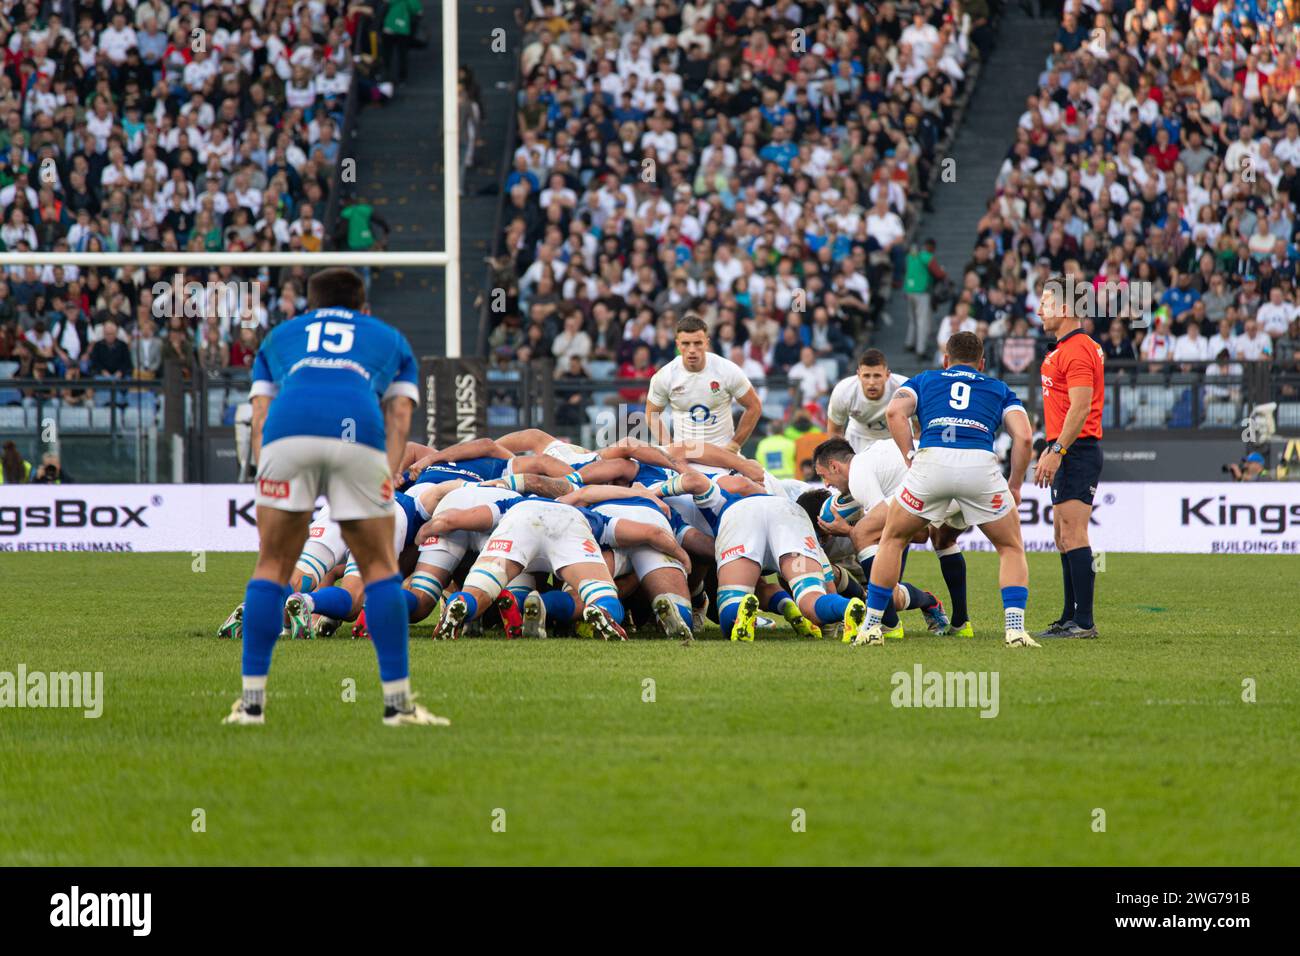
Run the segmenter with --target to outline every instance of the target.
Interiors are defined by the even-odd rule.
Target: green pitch
[[[1045,642],[1041,651],[1004,649],[993,556],[968,556],[975,640],[930,638],[915,612],[905,616],[911,637],[877,649],[798,641],[782,625],[748,646],[704,639],[687,648],[658,638],[613,645],[581,640],[431,642],[428,625],[413,629],[413,678],[423,703],[454,720],[451,728],[382,727],[374,653],[368,643],[341,639],[279,644],[264,728],[220,726],[239,688],[239,645],[214,638],[215,630],[241,596],[249,555],[208,555],[201,574],[190,555],[38,555],[1,557],[0,671],[103,671],[105,709],[98,720],[72,710],[0,709],[0,865],[45,864],[1068,864],[1296,865],[1300,785],[1300,660],[1292,603],[1300,577],[1294,557],[1109,556],[1098,581],[1100,642]],[[998,716],[984,720],[976,709],[892,707],[893,673],[997,671]],[[1059,611],[1059,564],[1055,555],[1032,555],[1029,624],[1040,628]],[[908,577],[943,594],[935,559],[916,554]],[[356,702],[344,700],[346,680],[355,680]],[[1247,679],[1254,681],[1255,703],[1242,700]]]

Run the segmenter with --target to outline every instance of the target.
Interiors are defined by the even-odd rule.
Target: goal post
[[[240,267],[281,266],[327,267],[420,267],[445,269],[445,357],[461,358],[460,209],[460,164],[457,31],[458,15],[456,0],[444,0],[442,7],[442,68],[444,220],[445,251],[210,252],[206,251],[163,252],[0,252],[0,267],[44,266],[111,267],[182,267],[195,265]]]

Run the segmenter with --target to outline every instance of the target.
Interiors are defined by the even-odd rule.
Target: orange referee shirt
[[[1043,361],[1040,368],[1045,422],[1045,433],[1049,441],[1055,441],[1060,435],[1070,405],[1069,392],[1070,387],[1089,387],[1093,389],[1090,407],[1079,437],[1101,439],[1102,435],[1102,413],[1105,395],[1104,380],[1104,354],[1102,348],[1080,328],[1061,338]]]

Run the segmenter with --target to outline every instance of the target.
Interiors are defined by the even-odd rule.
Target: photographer
[[[73,480],[69,474],[61,468],[59,456],[52,452],[47,452],[43,456],[41,465],[31,479],[32,483],[43,483],[54,484],[71,483]]]
[[[1256,452],[1252,452],[1246,456],[1238,463],[1233,463],[1223,466],[1223,471],[1232,475],[1234,481],[1245,482],[1270,479],[1263,454]]]

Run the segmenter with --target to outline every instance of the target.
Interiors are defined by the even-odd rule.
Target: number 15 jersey
[[[1023,404],[1015,393],[1004,383],[984,375],[972,367],[957,365],[947,369],[924,371],[899,387],[898,392],[909,391],[916,397],[917,409],[916,415],[921,425],[920,448],[979,449],[992,453],[994,437],[1006,414],[1013,409],[1024,411]]]
[[[417,368],[411,348],[401,333],[374,316],[339,308],[324,308],[309,312],[277,326],[263,342],[253,363],[251,396],[274,396],[263,431],[263,445],[289,436],[316,436],[350,441],[384,451],[385,435],[381,402],[393,397],[406,397],[418,403]]]

